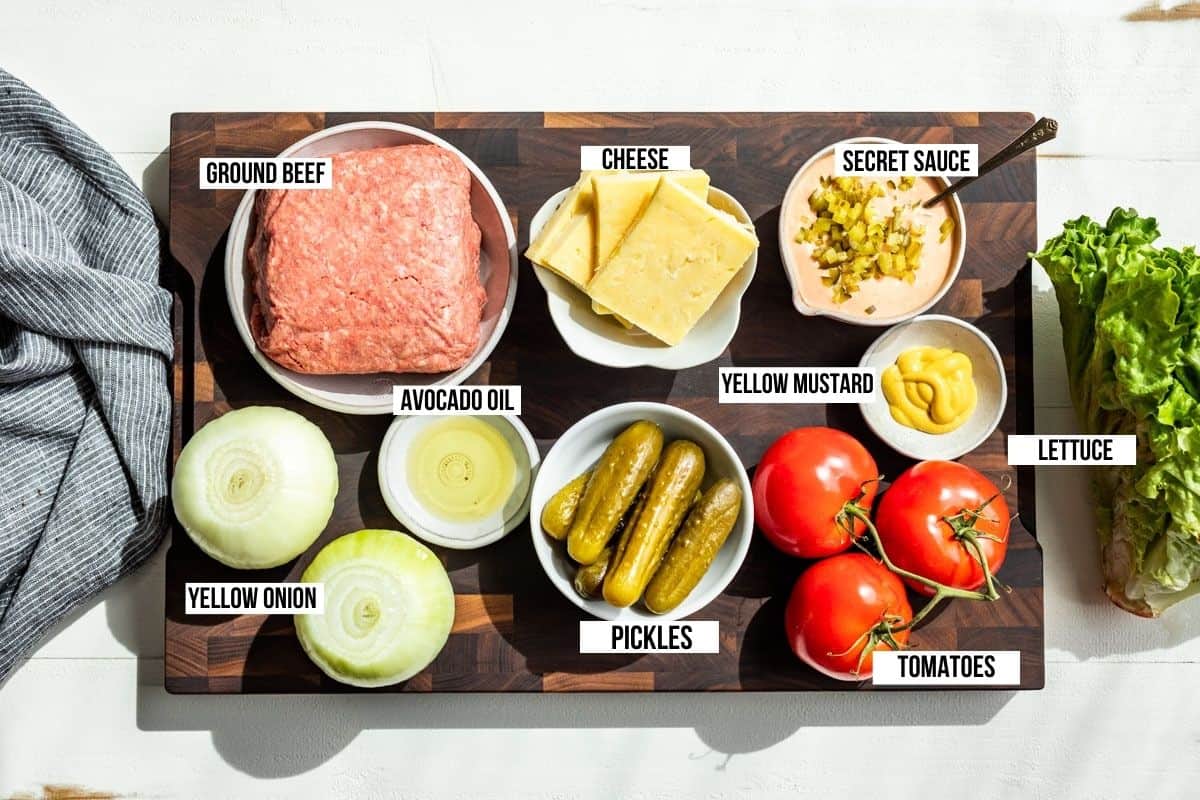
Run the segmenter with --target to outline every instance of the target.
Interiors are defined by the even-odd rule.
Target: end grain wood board
[[[881,330],[802,316],[793,310],[778,251],[776,230],[782,195],[795,170],[819,148],[851,135],[874,135],[910,142],[976,142],[985,158],[1032,123],[1030,114],[1014,113],[436,113],[186,113],[172,116],[170,159],[170,241],[176,292],[175,448],[206,422],[233,408],[262,403],[296,409],[321,427],[337,452],[341,484],[332,520],[316,545],[294,563],[275,570],[242,574],[212,561],[177,529],[167,557],[165,688],[190,693],[355,691],[326,678],[302,653],[289,616],[186,616],[183,607],[186,581],[295,580],[320,547],[338,535],[364,527],[398,528],[384,505],[375,476],[378,450],[390,417],[353,417],[319,409],[284,392],[256,364],[235,331],[226,302],[222,267],[225,238],[241,192],[198,189],[198,158],[212,156],[272,156],[313,131],[350,121],[387,120],[429,129],[458,147],[484,170],[504,199],[524,251],[529,219],[547,197],[576,181],[581,144],[688,144],[693,164],[740,200],[754,218],[761,244],[757,274],[744,299],[741,327],[726,353],[709,364],[679,372],[599,367],[572,354],[555,331],[532,267],[522,258],[513,319],[491,359],[472,380],[523,386],[523,418],[544,452],[574,421],[606,405],[633,400],[668,402],[694,412],[722,430],[751,471],[771,440],[792,427],[825,423],[851,432],[868,446],[885,475],[897,475],[909,463],[869,433],[856,406],[720,406],[716,400],[719,365],[853,365]],[[795,659],[783,639],[783,608],[788,592],[804,563],[779,554],[757,534],[745,564],[728,589],[696,618],[720,620],[721,652],[711,655],[581,655],[577,652],[580,611],[555,591],[537,563],[526,524],[500,542],[476,551],[436,550],[447,567],[457,596],[457,619],[445,649],[423,673],[387,691],[458,692],[870,690],[870,684],[841,683],[820,675]],[[1008,468],[1004,435],[1033,429],[1029,251],[1036,247],[1036,163],[1030,152],[962,192],[968,235],[964,267],[953,289],[933,311],[968,318],[988,334],[1002,353],[1011,390],[1000,430],[963,460],[1007,487],[1007,500],[1021,511],[1000,577],[1012,590],[997,603],[950,602],[911,637],[925,649],[1021,650],[1021,688],[1040,688],[1044,680],[1042,553],[1032,533],[1033,474]]]

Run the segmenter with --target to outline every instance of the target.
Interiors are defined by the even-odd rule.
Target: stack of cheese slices
[[[525,252],[532,262],[556,273],[590,296],[595,313],[612,315],[626,327],[641,329],[669,346],[679,344],[711,306],[759,245],[752,228],[708,203],[709,177],[703,170],[665,172],[585,171]]]

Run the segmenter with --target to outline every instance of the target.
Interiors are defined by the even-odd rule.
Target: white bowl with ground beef
[[[475,163],[447,142],[423,130],[403,124],[375,121],[344,124],[309,135],[281,152],[280,157],[333,157],[332,189],[248,191],[234,215],[226,250],[225,278],[228,301],[238,333],[257,362],[281,386],[307,402],[342,413],[391,414],[394,386],[458,385],[470,376],[489,358],[511,316],[517,280],[516,239],[507,210],[492,184]]]

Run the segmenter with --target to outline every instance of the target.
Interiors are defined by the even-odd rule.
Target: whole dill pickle
[[[653,470],[663,449],[663,434],[658,424],[641,419],[629,426],[611,442],[594,468],[584,490],[567,536],[568,554],[578,563],[586,566],[596,562],[616,531],[621,518],[630,507]]]

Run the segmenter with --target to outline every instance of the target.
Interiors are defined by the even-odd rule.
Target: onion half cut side
[[[294,622],[300,642],[310,659],[327,675],[340,682],[359,687],[378,687],[402,682],[422,671],[444,647],[455,618],[455,600],[450,580],[440,560],[427,546],[399,531],[370,529],[347,534],[326,545],[303,573],[302,582],[324,584],[324,614],[297,615]]]

